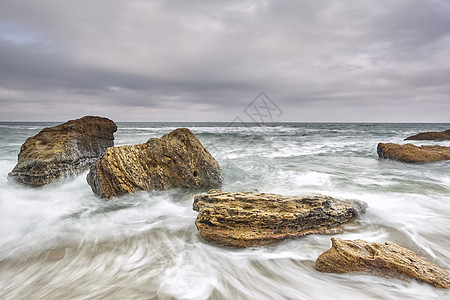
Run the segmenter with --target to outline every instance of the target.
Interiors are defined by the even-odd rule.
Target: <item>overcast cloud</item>
[[[264,1],[108,0],[79,1],[67,0],[1,0],[0,5],[0,121],[63,121],[86,115],[103,115],[118,121],[230,121],[239,115],[244,120],[243,109],[262,91],[266,92],[285,113],[275,121],[450,122],[450,0],[416,0]]]

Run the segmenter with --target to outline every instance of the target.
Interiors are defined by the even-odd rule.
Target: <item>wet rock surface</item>
[[[36,135],[27,139],[21,147],[18,157],[18,162],[12,171],[8,174],[9,178],[23,184],[35,187],[41,186],[54,181],[60,178],[78,174],[88,169],[91,163],[104,153],[106,149],[114,145],[114,133],[117,129],[115,123],[107,118],[91,116],[86,116],[79,119],[69,121],[63,124],[51,127],[45,128]]]
[[[396,160],[404,162],[413,163],[422,163],[438,161],[446,160],[450,160],[450,147],[437,145],[431,146],[424,145],[419,147],[412,144],[401,145],[390,143],[379,143],[377,147],[377,152],[380,158],[384,158]]]
[[[450,129],[440,132],[425,132],[414,135],[406,138],[405,140],[432,140],[439,141],[450,140]]]
[[[219,190],[211,190],[207,194],[195,196],[193,209],[199,213],[195,222],[200,235],[207,241],[214,244],[225,246],[242,248],[262,244],[281,239],[301,237],[308,234],[325,234],[338,233],[342,231],[341,225],[350,221],[359,213],[364,213],[367,206],[365,202],[353,200],[339,200],[326,196],[294,197],[272,194],[249,192],[223,192]]]
[[[179,128],[160,138],[153,138],[142,144],[109,148],[91,167],[87,180],[94,193],[104,198],[109,198],[138,191],[165,190],[175,188],[216,188],[221,186],[223,177],[220,165],[189,129]]]
[[[428,283],[436,287],[450,289],[450,273],[413,252],[407,249],[390,242],[382,243],[371,243],[361,240],[344,240],[336,238],[332,238],[332,247],[320,255],[316,260],[315,267],[318,271],[336,273],[360,272],[385,277],[393,277],[403,279],[417,279]]]

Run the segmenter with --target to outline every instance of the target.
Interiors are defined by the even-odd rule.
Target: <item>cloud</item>
[[[390,1],[348,0],[335,2],[323,1],[185,1],[99,0],[86,3],[65,0],[19,1],[2,1],[0,8],[0,120],[62,120],[88,114],[99,113],[121,121],[232,121],[261,90],[269,94],[286,113],[278,121],[448,121],[449,102],[450,48],[450,5],[445,1]]]

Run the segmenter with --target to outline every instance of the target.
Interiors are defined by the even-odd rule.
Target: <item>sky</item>
[[[450,122],[450,0],[341,0],[337,1],[261,0],[200,1],[196,0],[96,0],[84,1],[62,0],[0,0],[0,121],[64,121],[87,115],[105,116],[117,121],[223,121],[252,121],[247,108],[252,105],[257,111],[260,92],[267,96],[265,103],[277,107],[270,119],[275,122]]]

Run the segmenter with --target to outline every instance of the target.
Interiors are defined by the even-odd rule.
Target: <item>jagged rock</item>
[[[450,129],[440,132],[425,132],[414,135],[406,138],[405,140],[434,140],[439,141],[450,140]]]
[[[424,281],[436,287],[450,289],[450,273],[436,265],[427,261],[426,259],[407,249],[390,242],[382,244],[376,243],[369,243],[362,240],[344,240],[336,238],[332,238],[332,247],[320,255],[316,260],[315,267],[318,271],[336,273],[361,272],[386,277],[394,277],[402,279],[413,278]]]
[[[363,202],[354,200],[350,201],[338,200],[327,196],[297,197],[284,196],[273,194],[250,192],[223,192],[219,190],[211,190],[207,194],[195,196],[193,209],[199,212],[195,223],[200,234],[206,241],[219,245],[242,248],[287,238],[295,238],[310,234],[328,234],[341,232],[341,225],[353,219],[357,213],[364,213],[367,204]]]
[[[377,152],[380,158],[386,158],[400,161],[405,162],[414,163],[435,162],[433,161],[450,160],[450,147],[436,145],[432,146],[423,145],[419,147],[412,144],[401,145],[390,143],[379,143],[377,147]]]
[[[114,133],[117,129],[115,123],[107,118],[90,116],[86,116],[79,119],[69,121],[65,123],[52,127],[45,128],[36,135],[27,139],[21,147],[17,164],[8,176],[20,183],[31,186],[36,187],[55,181],[59,178],[78,174],[88,169],[90,165],[109,147],[114,146]]]
[[[146,143],[129,146],[111,147],[91,167],[87,180],[94,193],[105,198],[131,193],[142,190],[165,190],[173,188],[215,188],[221,186],[223,177],[220,165],[206,149],[188,128],[177,129],[162,137],[149,139]]]

